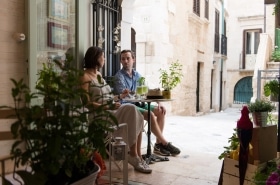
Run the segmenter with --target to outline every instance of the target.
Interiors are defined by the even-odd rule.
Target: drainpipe
[[[220,103],[219,108],[220,106],[219,111],[223,110],[222,109],[223,100],[222,102],[223,95],[223,59],[221,59],[221,64],[220,79]]]

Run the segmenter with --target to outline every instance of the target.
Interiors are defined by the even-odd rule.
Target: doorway
[[[248,76],[241,79],[237,82],[234,88],[234,101],[233,99],[234,104],[246,104],[250,102],[252,95],[253,97],[252,80],[252,76]]]

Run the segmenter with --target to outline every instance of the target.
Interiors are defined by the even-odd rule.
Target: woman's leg
[[[147,165],[142,161],[142,157],[138,157],[141,156],[141,144],[142,136],[143,124],[144,120],[142,115],[137,109],[135,105],[129,104],[124,104],[116,111],[115,115],[117,118],[119,123],[127,123],[128,127],[128,134],[127,143],[130,149],[130,151],[128,157],[128,162],[133,166],[135,170],[145,173],[151,173],[153,169],[150,169],[148,165]]]
[[[141,150],[142,136],[142,132],[140,132],[138,136],[137,143],[137,148],[136,146],[137,150],[137,154],[142,160],[142,156],[141,152],[142,154]]]

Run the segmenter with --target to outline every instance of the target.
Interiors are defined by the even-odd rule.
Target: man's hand
[[[122,93],[121,95],[120,93],[120,98],[122,99],[126,97],[127,95],[128,97],[129,91],[128,89],[124,89]]]

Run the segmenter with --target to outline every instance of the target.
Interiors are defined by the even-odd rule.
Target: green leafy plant
[[[259,167],[256,171],[253,177],[253,181],[255,185],[266,185],[267,183],[267,181],[271,176],[273,172],[276,172],[277,177],[278,180],[280,175],[279,170],[279,159],[274,159],[267,162],[266,161],[266,165],[262,166]],[[275,182],[270,184],[279,184]]]
[[[237,130],[238,129],[234,128],[234,131],[231,137],[229,138],[228,139],[229,146],[224,146],[224,150],[225,148],[224,152],[223,152],[219,155],[218,159],[220,159],[220,160],[226,157],[229,157],[230,156],[230,152],[236,150],[237,150],[239,144],[239,140],[237,134]]]
[[[272,52],[271,56],[271,60],[274,60],[276,62],[280,62],[280,50],[278,48],[274,48],[276,49]]]
[[[275,109],[275,106],[269,101],[265,99],[261,99],[259,100],[257,99],[256,101],[248,104],[248,108],[250,112],[270,112]]]
[[[42,70],[38,74],[39,78],[37,83],[35,92],[31,92],[28,87],[22,80],[17,81],[12,79],[14,86],[12,89],[12,95],[14,102],[14,107],[2,106],[0,108],[11,109],[15,112],[16,121],[11,125],[11,131],[15,138],[18,138],[12,146],[11,154],[15,157],[16,166],[23,165],[27,165],[31,167],[31,173],[27,171],[16,171],[23,179],[25,185],[46,185],[67,184],[72,183],[90,174],[96,166],[93,162],[92,157],[94,152],[99,151],[104,157],[106,153],[105,139],[104,134],[111,130],[111,125],[117,125],[117,119],[108,111],[104,110],[102,106],[98,108],[86,107],[88,98],[84,98],[87,94],[81,87],[80,77],[83,73],[82,71],[70,68],[63,68],[56,60],[55,62],[44,65]],[[39,98],[43,98],[43,103],[33,103]],[[57,65],[61,67],[61,73],[56,70]],[[89,115],[93,116],[93,119],[88,119]]]
[[[280,5],[280,1],[278,0],[276,0],[275,3],[275,5],[273,9],[273,15],[277,15],[275,14],[279,13]]]
[[[278,119],[277,116],[273,115],[270,111],[268,114],[267,121],[267,123],[270,125],[274,125],[278,123]]]
[[[280,88],[278,80],[272,80],[270,81],[266,83],[265,82],[264,89],[264,95],[268,97],[268,96],[273,95],[273,96],[277,96],[279,93]]]
[[[162,87],[165,90],[171,90],[173,89],[180,83],[183,76],[182,68],[182,64],[180,64],[178,60],[173,62],[172,62],[169,68],[169,70],[160,69],[160,79]]]
[[[140,77],[137,82],[138,82],[139,87],[140,86],[145,85],[145,77]]]

